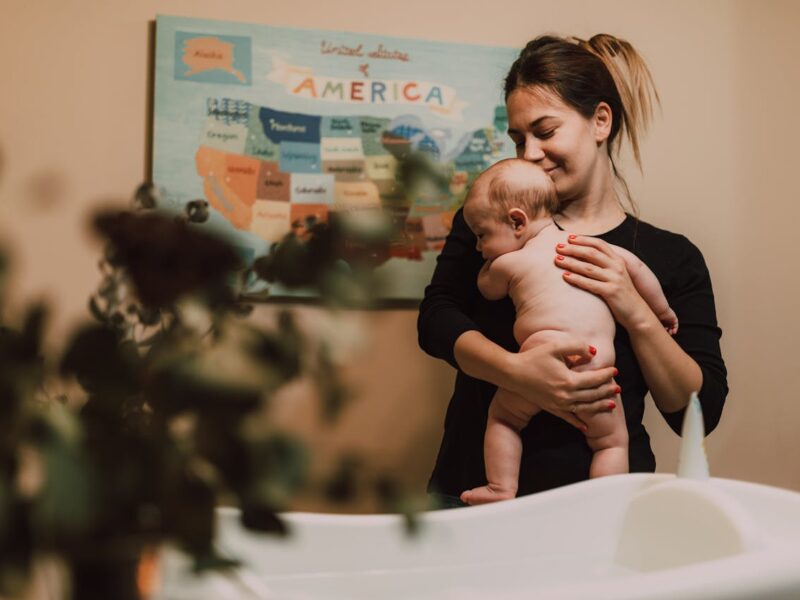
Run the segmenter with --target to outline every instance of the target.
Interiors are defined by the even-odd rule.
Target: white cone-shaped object
[[[681,444],[677,474],[678,478],[683,478],[699,480],[707,480],[709,476],[709,467],[704,445],[705,432],[702,411],[697,393],[693,392],[686,410],[683,423]]]
[[[624,515],[616,558],[618,564],[642,572],[673,568],[733,556],[760,547],[761,535],[752,518],[737,502],[715,486],[709,479],[709,468],[704,446],[704,425],[701,408],[697,394],[693,392],[684,417],[677,478],[646,488],[633,497]]]

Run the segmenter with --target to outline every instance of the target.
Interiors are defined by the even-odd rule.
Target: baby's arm
[[[612,245],[612,249],[624,260],[628,272],[635,287],[642,297],[648,304],[670,334],[675,335],[679,327],[677,316],[670,307],[659,282],[655,275],[649,267],[635,255],[622,247]]]
[[[508,295],[511,278],[510,262],[507,254],[502,256],[486,261],[479,273],[477,283],[479,290],[484,297],[489,300],[500,300]]]

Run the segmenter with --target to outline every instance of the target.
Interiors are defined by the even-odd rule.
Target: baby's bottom
[[[519,469],[522,452],[522,443],[519,433],[541,409],[523,400],[508,390],[498,388],[490,405],[484,441],[484,456],[488,485],[463,492],[460,500],[469,504],[479,504],[514,498],[518,490]],[[628,472],[628,436],[621,399],[618,394],[614,399],[618,407],[612,411],[581,417],[587,427],[586,437],[588,445],[594,452],[589,474],[590,478]],[[613,365],[614,357],[613,339],[599,342],[593,341],[599,351],[589,363],[572,367],[577,371],[601,368]],[[519,350],[524,351],[540,344],[557,340],[566,334],[554,331],[540,331],[528,337]],[[510,405],[528,407],[528,411],[522,413],[509,410]]]

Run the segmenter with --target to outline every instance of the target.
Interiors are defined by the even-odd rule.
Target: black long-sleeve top
[[[721,332],[718,326],[710,277],[702,254],[686,237],[654,227],[629,215],[621,224],[598,238],[632,251],[650,267],[660,282],[671,307],[679,318],[679,331],[674,339],[701,367],[703,382],[699,395],[708,434],[718,423],[728,390],[726,370],[719,347]],[[458,369],[454,356],[454,345],[459,336],[468,330],[476,330],[509,351],[519,351],[513,335],[515,309],[510,299],[491,301],[484,299],[477,288],[477,275],[484,261],[475,248],[476,240],[458,211],[421,305],[418,321],[419,345],[428,354],[445,360]],[[463,491],[486,483],[483,455],[483,440],[488,408],[497,387],[471,377],[459,370],[445,419],[443,439],[429,485],[429,491],[457,496]],[[561,419],[542,411],[521,432],[523,446],[518,495],[524,495],[587,479],[592,453],[582,433]],[[648,435],[642,423],[645,396],[648,390],[625,329],[618,324],[615,340],[616,363],[629,435],[630,472],[651,472],[655,470],[655,460]],[[670,427],[679,434],[684,411],[662,414]]]

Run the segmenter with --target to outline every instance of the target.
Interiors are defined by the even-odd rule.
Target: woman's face
[[[611,114],[606,103],[600,103],[593,117],[588,119],[566,104],[554,93],[537,88],[519,87],[508,96],[507,103],[509,125],[508,134],[515,143],[517,157],[530,161],[542,167],[553,181],[561,201],[576,200],[589,194],[602,174],[600,169],[609,167],[605,154],[605,141],[610,130]]]

